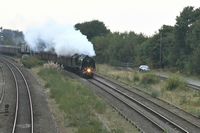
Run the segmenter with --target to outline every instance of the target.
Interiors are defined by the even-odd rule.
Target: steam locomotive
[[[63,65],[65,69],[70,70],[86,78],[92,78],[95,71],[95,60],[87,55],[81,54],[82,55],[76,54],[75,54],[72,56],[57,56],[56,54],[48,52],[38,52],[40,53],[35,53],[36,56],[41,59],[55,62],[56,64],[56,62]]]
[[[72,56],[59,56],[54,53],[48,52],[33,52],[32,55],[37,57],[43,60],[56,62],[64,66],[64,68],[72,71],[79,74],[80,75],[86,78],[92,78],[94,74],[95,70],[95,60],[87,55],[81,54],[82,55],[76,54]],[[31,51],[27,46],[23,45],[19,47],[11,46],[0,45],[0,53],[12,55],[23,54],[30,54],[31,52]]]

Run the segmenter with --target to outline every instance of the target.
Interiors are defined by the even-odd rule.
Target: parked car
[[[140,65],[139,67],[139,71],[144,71],[145,72],[150,71],[150,70],[149,66],[145,65]]]

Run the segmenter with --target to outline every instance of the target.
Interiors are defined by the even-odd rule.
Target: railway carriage
[[[0,45],[0,53],[2,54],[15,55],[19,54],[20,52],[20,47],[16,46]]]

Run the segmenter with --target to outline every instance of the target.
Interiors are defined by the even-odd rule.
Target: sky
[[[10,29],[26,31],[27,28],[37,25],[45,23],[52,20],[61,24],[69,24],[73,26],[77,23],[81,23],[86,21],[97,20],[104,22],[107,28],[113,32],[117,31],[118,32],[133,31],[137,33],[142,33],[149,36],[154,34],[163,24],[168,25],[174,25],[176,21],[176,16],[178,16],[185,6],[193,6],[196,8],[200,8],[200,0],[0,0],[0,24],[3,28]]]

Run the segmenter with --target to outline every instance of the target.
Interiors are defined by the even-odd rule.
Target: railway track
[[[139,116],[135,118],[139,119],[139,121],[135,123],[143,123],[144,125],[139,124],[139,125],[136,124],[142,132],[147,132],[147,131],[151,133],[163,133],[165,130],[156,123],[154,122],[150,119],[144,115],[143,116],[142,112],[133,106],[132,105],[130,101],[127,101],[127,99],[124,99],[122,95],[121,97],[117,92],[113,91],[112,92],[112,88],[110,88],[104,85],[100,82],[99,82],[96,80],[92,79],[88,81],[90,82],[99,88],[100,88],[108,94],[109,94],[108,97],[109,97],[111,102],[110,102],[113,107],[120,108],[124,108],[125,111],[122,110],[121,113],[129,113],[129,116],[125,115],[127,119],[132,122],[133,120],[134,122],[135,117],[133,118],[130,116]],[[114,103],[116,104],[112,104],[112,101],[118,101]],[[116,106],[116,105],[120,105],[121,106],[120,107],[116,107]],[[120,110],[122,109],[117,109]],[[119,104],[123,104],[121,105]],[[147,126],[144,126],[145,125]]]
[[[189,83],[188,82],[187,86],[193,89],[200,91],[200,86]]]
[[[1,78],[0,84],[1,82],[0,89],[0,106],[2,102],[3,102],[5,94],[5,87],[4,89],[5,82],[4,75],[5,77],[4,72],[2,67],[4,66],[1,64],[0,65],[0,70],[1,76],[0,74]]]
[[[146,117],[146,118],[150,120],[159,127],[161,127],[164,131],[173,132],[193,132],[195,133],[200,131],[200,128],[196,125],[182,118],[171,112],[147,99],[113,82],[103,78],[104,77],[95,76],[94,78],[91,82],[97,86],[98,86],[108,93],[112,93],[111,95],[116,95],[114,96],[119,97],[120,94],[121,100],[125,101],[129,103],[133,103],[137,105],[138,106],[134,106],[134,109],[138,109],[139,112],[143,112],[140,114]]]
[[[15,81],[16,93],[15,113],[14,116],[12,129],[12,133],[33,133],[34,131],[33,112],[32,101],[29,86],[23,74],[20,69],[16,65],[5,58],[0,58],[7,67],[8,67],[12,74]]]

